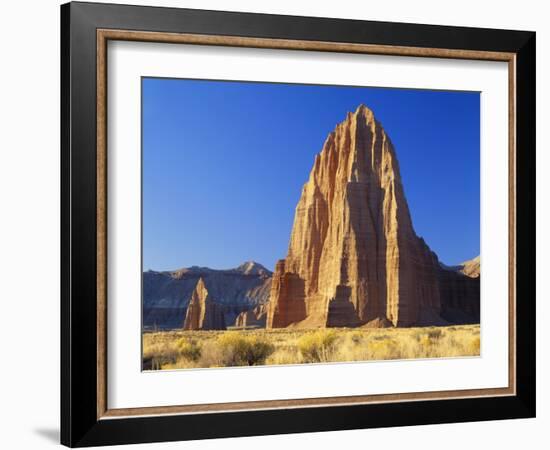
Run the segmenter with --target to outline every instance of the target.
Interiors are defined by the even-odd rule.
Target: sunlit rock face
[[[224,318],[223,308],[213,301],[207,290],[202,278],[200,278],[192,294],[190,302],[187,308],[186,314],[183,326],[183,330],[226,330]]]
[[[440,290],[440,265],[437,257],[414,230],[401,179],[398,161],[390,139],[370,109],[362,104],[329,134],[320,153],[316,157],[308,180],[304,186],[296,210],[286,258],[277,264],[272,281],[266,327],[275,328],[291,326],[308,327],[376,325],[408,326],[446,323],[441,318],[442,300]]]

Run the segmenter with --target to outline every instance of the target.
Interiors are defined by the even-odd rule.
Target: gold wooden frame
[[[516,95],[516,53],[362,44],[237,37],[233,36],[187,34],[103,29],[97,29],[97,350],[98,354],[97,369],[97,419],[109,419],[132,416],[144,416],[174,414],[214,413],[247,410],[282,409],[327,406],[338,406],[358,404],[505,396],[512,396],[516,394],[516,247],[515,225],[516,221],[516,169],[515,165]],[[107,342],[107,184],[107,44],[108,40],[114,40],[259,48],[373,54],[383,55],[500,61],[508,63],[509,83],[509,285],[509,362],[508,387],[501,388],[439,391],[412,393],[371,395],[221,403],[194,405],[155,406],[135,408],[109,409],[107,403],[107,366],[106,362]]]

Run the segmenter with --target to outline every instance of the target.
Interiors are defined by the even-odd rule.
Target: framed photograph
[[[61,7],[61,48],[62,354],[61,441],[70,447],[535,417],[535,33],[531,32],[71,2]]]

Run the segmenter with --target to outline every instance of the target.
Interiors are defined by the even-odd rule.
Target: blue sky
[[[254,260],[272,270],[277,259],[285,258],[296,205],[313,163],[315,154],[319,152],[328,133],[362,102],[372,110],[392,140],[399,160],[402,178],[416,233],[423,238],[445,264],[455,264],[478,255],[480,247],[480,120],[479,93],[354,87],[144,78],[142,82],[143,184],[143,270],[168,270],[195,265],[224,269],[237,266],[245,261]]]

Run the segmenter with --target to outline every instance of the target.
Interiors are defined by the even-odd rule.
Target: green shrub
[[[336,331],[328,330],[320,330],[315,332],[306,334],[298,340],[298,347],[305,362],[323,362],[330,361],[335,348],[337,337]]]
[[[272,344],[267,341],[256,336],[248,336],[235,332],[227,332],[217,338],[216,344],[220,351],[226,366],[248,366],[264,364],[266,359],[274,352],[275,348]]]
[[[440,329],[433,329],[428,331],[428,337],[433,340],[439,339],[441,338],[443,333],[442,332]]]
[[[349,338],[351,342],[352,343],[356,345],[363,343],[364,337],[364,333],[358,331],[354,331],[350,333],[349,334]]]
[[[190,361],[198,361],[201,355],[201,347],[194,340],[190,340],[186,338],[180,338],[177,342],[176,347],[180,356]]]

